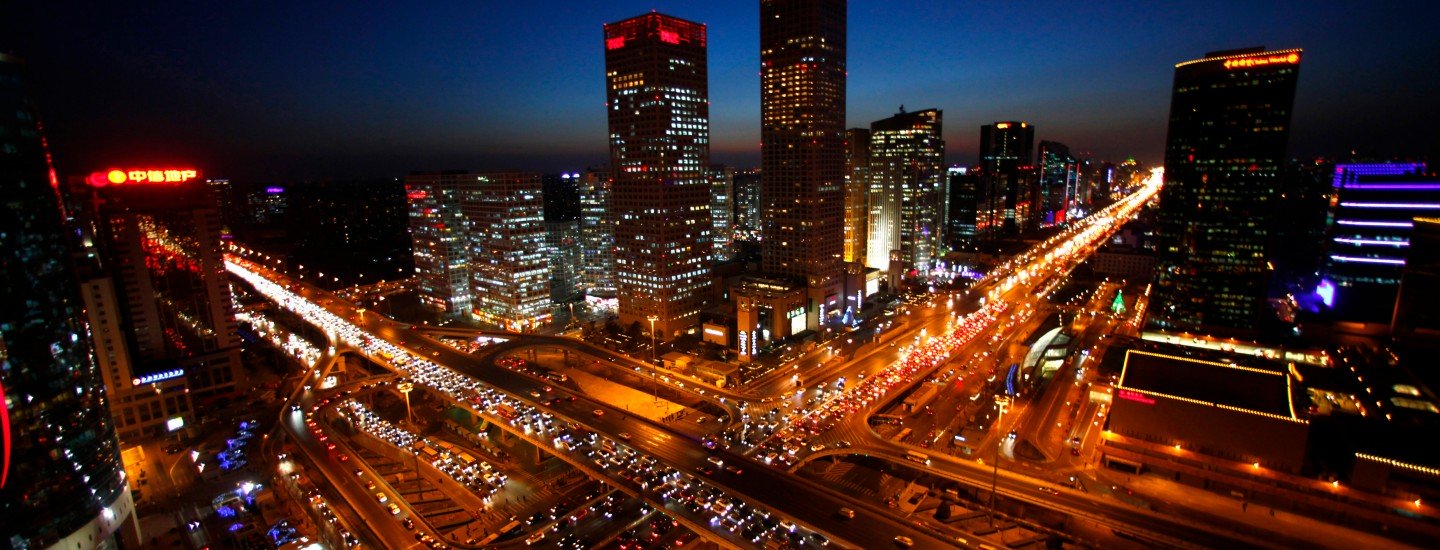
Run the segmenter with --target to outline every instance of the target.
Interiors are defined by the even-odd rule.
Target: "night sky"
[[[0,6],[0,48],[26,58],[58,166],[64,173],[165,162],[195,164],[210,175],[257,180],[396,176],[412,170],[517,168],[568,172],[607,160],[601,25],[653,10],[708,24],[713,161],[743,166],[759,163],[758,1],[540,2],[482,0],[466,2],[120,2],[112,3],[30,2]],[[1305,48],[1291,142],[1292,156],[1343,155],[1352,150],[1381,157],[1435,155],[1440,148],[1440,32],[1436,32],[1437,2],[1201,2],[1008,2],[856,0],[849,9],[848,126],[863,126],[905,108],[943,108],[948,163],[974,163],[980,125],[997,120],[1026,120],[1037,126],[1037,139],[1057,140],[1100,159],[1161,161],[1173,65],[1211,51],[1257,45]]]

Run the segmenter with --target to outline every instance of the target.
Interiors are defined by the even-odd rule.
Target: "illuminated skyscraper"
[[[870,130],[862,128],[851,128],[846,131],[846,170],[845,174],[844,261],[866,264],[867,251],[869,240],[871,180],[870,175],[870,155],[871,137]]]
[[[103,275],[86,280],[82,296],[87,307],[118,434],[127,445],[137,437],[159,436],[194,422],[194,409],[237,391],[241,374],[241,345],[221,249],[223,230],[214,192],[194,170],[111,170],[73,181],[70,191],[80,205],[76,213],[92,243]]]
[[[982,126],[980,142],[981,146],[980,154],[981,170],[990,173],[999,173],[1031,164],[1034,147],[1034,127],[1025,122],[1015,121],[1004,121]]]
[[[1335,166],[1329,217],[1330,221],[1321,273],[1320,292],[1339,320],[1355,322],[1389,323],[1392,319],[1397,291],[1406,262],[1416,218],[1440,215],[1440,178],[1424,175],[1425,165],[1421,163],[1389,163],[1385,164],[1340,164]]]
[[[737,235],[737,240],[757,241],[762,222],[761,209],[762,204],[761,195],[761,180],[759,171],[755,169],[737,170],[734,175],[735,217],[735,228]]]
[[[707,174],[711,184],[711,201],[710,208],[713,227],[711,233],[714,244],[714,261],[724,261],[730,259],[734,253],[732,246],[734,238],[733,222],[734,218],[734,201],[735,197],[734,184],[735,169],[722,165],[712,165]]]
[[[762,181],[762,270],[770,276],[788,279],[807,288],[806,327],[815,330],[823,319],[840,313],[845,283],[842,270],[844,235],[846,32],[847,7],[845,0],[762,0],[760,10]]]
[[[974,251],[978,241],[979,208],[982,202],[979,174],[965,167],[949,167],[945,173],[948,179],[947,224],[945,236],[947,247],[954,250]]]
[[[1038,222],[1041,227],[1064,223],[1076,199],[1078,176],[1076,159],[1070,155],[1069,148],[1063,144],[1050,141],[1041,141],[1037,149],[1039,186],[1040,197],[1037,210]]]
[[[709,273],[714,247],[710,181],[706,173],[709,166],[706,26],[657,13],[650,13],[604,26],[610,161],[613,178],[611,207],[615,222],[616,267],[620,325],[637,324],[666,338],[695,326],[709,296]]]
[[[1270,219],[1278,196],[1278,176],[1286,151],[1301,54],[1299,49],[1275,51],[1253,48],[1209,53],[1203,58],[1176,64],[1164,170],[1165,185],[1160,194],[1160,220],[1156,284],[1148,312],[1150,325],[1164,329],[1252,336],[1258,330],[1266,305]]]
[[[870,227],[867,257],[870,267],[889,270],[892,260],[899,260],[906,269],[927,270],[935,257],[942,227],[943,191],[945,187],[944,144],[942,138],[942,110],[931,109],[910,113],[903,112],[871,124],[870,169]]]
[[[582,269],[581,282],[587,295],[614,298],[616,293],[615,276],[615,247],[614,218],[611,209],[611,194],[612,182],[609,170],[589,169],[581,175],[580,189],[581,219],[580,228],[582,252]]]
[[[4,408],[0,410],[0,526],[0,546],[11,548],[93,548],[103,545],[114,547],[112,537],[126,520],[133,522],[133,501],[125,479],[120,453],[104,398],[101,375],[94,361],[91,337],[82,316],[77,280],[71,265],[55,176],[49,167],[38,116],[26,93],[20,59],[0,52],[0,184],[0,287],[0,391]]]
[[[448,171],[410,174],[406,181],[417,275],[422,301],[453,315],[467,315],[478,321],[513,331],[531,331],[550,322],[549,272],[543,211],[542,178],[538,173]]]

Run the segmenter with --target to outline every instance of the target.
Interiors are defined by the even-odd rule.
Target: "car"
[[[400,509],[396,503],[390,503],[389,506],[390,514],[398,516],[400,513]]]
[[[179,445],[175,444],[170,444],[165,447],[164,450],[167,454],[171,455],[178,454],[182,449]]]
[[[541,530],[534,533],[525,539],[526,546],[532,546],[537,544],[542,541],[545,537],[545,530]]]
[[[822,443],[816,443],[810,447],[810,450],[817,452],[825,449],[826,445]]]
[[[908,537],[902,535],[900,536],[896,536],[893,540],[896,545],[903,548],[910,548],[914,545],[914,541]]]
[[[841,507],[837,513],[841,517],[847,519],[853,519],[855,516],[855,511],[847,507]]]
[[[538,391],[533,390],[529,392],[529,394],[532,398],[538,399],[541,397],[541,393]]]
[[[604,415],[604,411],[600,409],[594,409],[596,410],[592,411],[593,416],[597,417],[601,417]]]
[[[617,436],[621,439],[626,441],[630,441],[632,439],[632,435],[627,432],[620,432]]]
[[[1042,487],[1044,486],[1036,488],[1041,492],[1057,496],[1061,493],[1056,489],[1049,487]]]
[[[720,467],[724,465],[723,459],[717,456],[710,456],[706,460],[710,463],[717,467]]]
[[[726,467],[725,466],[726,471],[736,475],[739,475],[743,473],[743,470],[739,466],[735,465],[731,465]]]

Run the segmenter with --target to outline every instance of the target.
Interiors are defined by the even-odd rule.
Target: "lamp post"
[[[654,314],[647,317],[650,324],[650,331],[652,338],[652,357],[651,361],[652,381],[652,388],[654,391],[654,400],[658,403],[658,385],[655,362],[657,353],[656,346],[655,322],[659,319]]]
[[[1000,460],[1000,452],[1006,437],[1002,435],[1000,439],[997,443],[992,474],[992,485],[989,500],[990,515],[989,520],[992,528],[994,525],[994,520],[996,501],[996,495],[998,483],[998,468]],[[997,417],[994,426],[998,427],[1002,427],[1003,415],[1008,404],[1008,398],[997,398],[996,402],[998,407]]]
[[[405,399],[407,411],[407,424],[414,434],[416,447],[418,447],[419,435],[413,420],[413,414],[411,407],[409,395],[414,388],[413,382],[403,381],[396,385],[397,390],[401,392]],[[411,451],[414,458],[414,467],[416,475],[417,486],[421,488],[421,494],[423,497],[423,484],[418,464],[419,454],[419,448],[412,447]]]

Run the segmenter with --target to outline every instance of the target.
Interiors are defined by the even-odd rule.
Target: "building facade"
[[[418,285],[423,302],[453,316],[463,316],[511,331],[531,331],[546,324],[551,320],[548,264],[541,175],[535,173],[448,171],[410,174],[406,180]]]
[[[871,124],[870,155],[870,223],[867,256],[870,268],[891,269],[897,260],[901,269],[915,269],[922,273],[930,268],[939,248],[943,216],[945,179],[944,144],[942,133],[943,113],[938,108],[908,113],[903,112]]]
[[[1068,147],[1061,143],[1041,140],[1037,149],[1039,186],[1040,194],[1037,211],[1039,227],[1045,227],[1065,223],[1075,204],[1079,178],[1076,159],[1071,155]]]
[[[755,169],[737,170],[734,175],[734,215],[735,239],[740,241],[759,242],[762,219],[761,214],[761,181],[760,172]]]
[[[1415,218],[1440,214],[1440,178],[1425,175],[1425,165],[1420,163],[1389,163],[1385,164],[1339,164],[1335,166],[1329,216],[1331,222],[1325,244],[1326,248],[1321,270],[1320,293],[1339,321],[1389,324],[1393,316],[1395,300],[1411,242]]]
[[[735,196],[734,185],[735,169],[722,165],[712,165],[707,174],[710,181],[711,191],[710,211],[712,222],[711,234],[714,244],[714,262],[725,261],[733,257]]]
[[[611,298],[615,297],[615,227],[610,205],[612,181],[608,170],[591,169],[581,174],[580,190],[581,216],[580,227],[582,254],[582,268],[581,283],[587,295]]]
[[[613,177],[611,208],[615,221],[616,268],[620,325],[640,324],[666,338],[695,327],[709,297],[709,272],[714,250],[711,185],[706,172],[709,166],[707,37],[706,26],[654,12],[604,26],[610,161]]]
[[[989,173],[998,173],[1032,164],[1032,154],[1034,150],[1034,126],[1022,121],[1002,121],[981,127],[980,146],[980,170]]]
[[[865,265],[869,243],[870,206],[871,181],[870,174],[870,156],[871,136],[869,128],[851,128],[846,131],[846,165],[844,230],[845,240],[843,258],[845,262]]]
[[[114,545],[113,537],[124,521],[134,523],[133,503],[104,394],[101,373],[94,362],[91,338],[82,314],[54,173],[49,165],[37,113],[27,95],[21,59],[0,52],[0,151],[5,151],[0,170],[0,268],[0,393],[3,397],[4,448],[0,456],[0,516],[5,526],[0,544],[15,548],[92,548]]]
[[[847,6],[845,0],[763,0],[760,7],[761,147],[763,216],[762,241],[762,271],[769,277],[788,279],[807,289],[807,329],[816,330],[832,316],[838,316],[845,301],[845,272],[843,268],[844,228],[846,35]]]
[[[946,204],[947,212],[944,241],[948,249],[958,251],[974,251],[978,244],[978,223],[980,219],[978,210],[981,203],[981,191],[979,175],[966,167],[954,166],[946,169],[947,186],[946,190],[947,196]]]
[[[1164,168],[1165,185],[1160,194],[1160,219],[1156,282],[1148,316],[1149,324],[1160,329],[1248,336],[1256,334],[1267,307],[1268,253],[1270,222],[1277,197],[1278,175],[1286,152],[1301,54],[1299,49],[1275,51],[1252,49],[1216,52],[1176,65]]]
[[[77,204],[76,218],[82,222],[82,232],[90,237],[98,268],[84,284],[82,295],[95,331],[97,358],[104,374],[117,432],[125,443],[162,435],[195,422],[194,411],[221,397],[235,395],[242,384],[241,346],[228,277],[223,264],[221,219],[213,189],[200,180],[196,170],[113,170],[73,182],[69,192]]]

